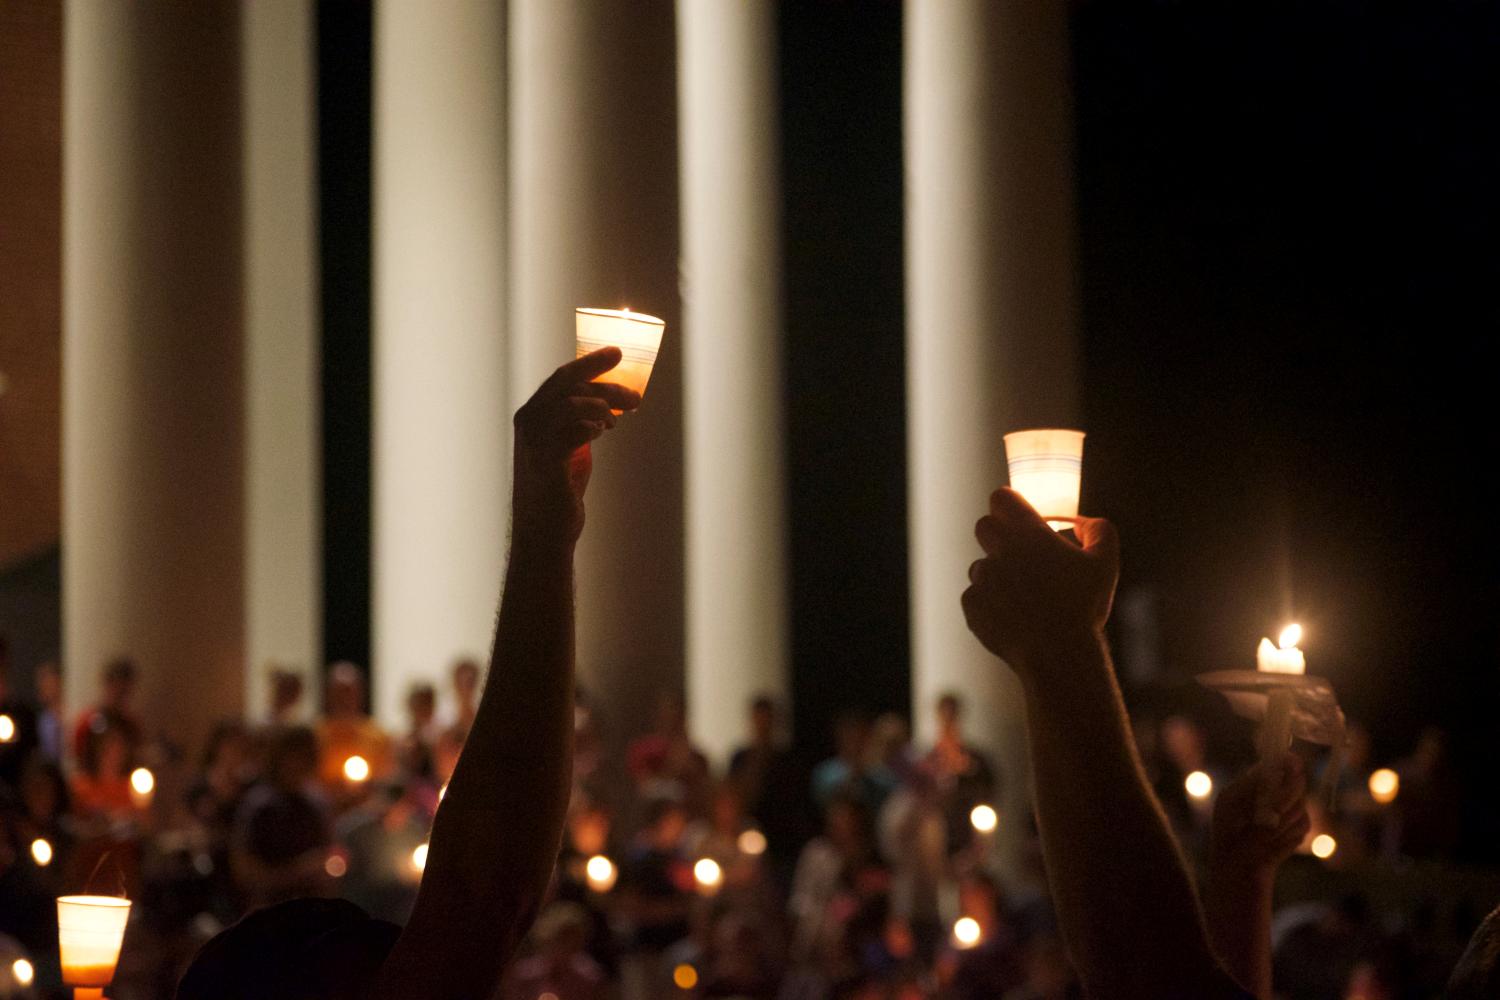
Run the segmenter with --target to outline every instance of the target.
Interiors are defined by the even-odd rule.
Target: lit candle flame
[[[1380,768],[1371,773],[1368,780],[1368,787],[1373,800],[1380,804],[1388,804],[1396,799],[1399,791],[1399,776],[1396,771],[1386,768]]]
[[[714,860],[710,858],[701,858],[694,865],[694,878],[701,889],[711,892],[717,890],[723,879],[723,872],[721,866]]]
[[[595,892],[604,893],[613,888],[617,878],[617,872],[613,863],[606,857],[602,855],[596,855],[588,859],[585,870],[589,886]]]
[[[973,948],[980,942],[982,935],[982,930],[977,920],[971,917],[966,916],[958,919],[955,923],[953,929],[953,937],[958,946],[963,949]]]
[[[49,866],[54,857],[54,850],[49,841],[43,838],[37,838],[30,844],[30,853],[37,866],[44,867]]]
[[[426,842],[418,845],[412,850],[411,857],[411,863],[414,870],[418,873],[424,872],[428,857],[430,847]]]
[[[1294,649],[1299,645],[1303,635],[1303,627],[1297,623],[1291,623],[1284,627],[1278,638],[1278,647],[1283,650]]]
[[[350,782],[360,783],[366,781],[370,775],[370,766],[367,760],[359,755],[352,755],[345,760],[343,767],[343,773]]]
[[[129,779],[132,790],[139,796],[147,796],[153,792],[155,787],[155,781],[153,773],[148,768],[140,767],[132,771]]]
[[[15,739],[16,729],[13,719],[8,714],[0,714],[0,743],[7,743],[11,742]]]
[[[737,846],[742,853],[753,856],[758,856],[764,853],[767,847],[767,842],[763,833],[757,829],[751,828],[743,831],[737,839]]]
[[[35,973],[33,965],[26,958],[16,958],[11,965],[12,976],[20,987],[27,987],[33,982]]]
[[[1321,859],[1327,859],[1333,856],[1337,849],[1337,842],[1333,836],[1326,834],[1320,834],[1311,841],[1310,849],[1313,855]]]
[[[987,834],[996,831],[998,824],[998,815],[995,809],[986,803],[974,806],[970,813],[970,821],[973,828],[978,832]]]
[[[1184,782],[1184,786],[1188,795],[1195,800],[1201,801],[1207,799],[1213,792],[1213,781],[1208,774],[1200,770],[1195,770],[1187,775]]]

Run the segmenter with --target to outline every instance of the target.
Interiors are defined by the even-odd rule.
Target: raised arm
[[[990,514],[979,521],[975,533],[987,556],[972,565],[962,604],[970,628],[989,650],[1006,661],[1018,673],[1024,690],[1039,828],[1063,937],[1088,995],[1099,1000],[1213,1000],[1245,997],[1214,957],[1191,883],[1167,823],[1143,775],[1103,634],[1118,575],[1118,540],[1109,522],[1081,517],[1075,526],[1081,547],[1052,531],[1017,493],[1003,488],[992,496]]]
[[[1204,908],[1211,940],[1236,980],[1260,1000],[1272,998],[1271,924],[1274,882],[1277,869],[1292,854],[1308,832],[1310,820],[1306,807],[1307,778],[1305,765],[1299,756],[1287,751],[1275,760],[1257,763],[1224,788],[1215,802],[1210,852],[1204,887]]]
[[[590,442],[616,423],[610,410],[634,410],[640,396],[621,386],[589,382],[620,362],[619,350],[606,347],[558,369],[516,414],[511,548],[489,674],[474,723],[435,820],[424,877],[411,918],[378,975],[375,996],[381,1000],[463,1000],[491,996],[509,958],[528,929],[548,887],[560,843],[570,790],[574,651],[573,549],[583,527],[583,498],[591,467]]]

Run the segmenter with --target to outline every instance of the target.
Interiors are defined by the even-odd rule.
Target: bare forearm
[[[1270,928],[1272,916],[1274,872],[1243,871],[1229,866],[1221,859],[1211,859],[1204,885],[1204,907],[1208,930],[1215,949],[1236,981],[1261,1000],[1270,1000],[1272,989]]]
[[[472,997],[489,995],[514,949],[528,929],[550,881],[565,818],[571,773],[573,673],[572,539],[551,521],[532,522],[518,514],[489,675],[473,726],[434,824],[428,865],[411,920],[383,974],[393,985],[382,997]],[[481,934],[458,928],[484,928]]]
[[[1027,670],[1026,694],[1028,725],[1035,780],[1035,796],[1044,851],[1064,936],[1089,996],[1098,998],[1210,998],[1239,996],[1212,955],[1191,883],[1165,819],[1146,782],[1130,736],[1127,718],[1103,640],[1090,633],[1048,649],[1043,669]]]

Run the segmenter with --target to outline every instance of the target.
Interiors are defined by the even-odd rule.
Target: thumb
[[[1080,517],[1072,524],[1075,534],[1084,550],[1097,558],[1112,569],[1117,569],[1120,558],[1120,546],[1118,534],[1112,523],[1106,519],[1100,518]]]

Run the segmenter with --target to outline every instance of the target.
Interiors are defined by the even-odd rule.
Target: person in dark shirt
[[[343,1000],[429,1000],[490,997],[545,897],[560,844],[570,788],[574,658],[573,553],[584,523],[583,498],[593,463],[589,443],[617,424],[613,410],[634,410],[640,395],[615,384],[591,381],[618,365],[622,354],[611,346],[560,367],[515,415],[511,549],[489,673],[472,728],[435,819],[423,879],[407,926],[374,920],[346,901],[302,899],[259,910],[207,943],[180,981],[178,1000]]]
[[[247,792],[235,816],[231,841],[231,866],[251,905],[259,906],[299,897],[325,895],[329,887],[325,866],[332,840],[326,807],[309,792],[317,762],[317,740],[309,729],[296,727],[279,731],[271,748],[266,779]]]

